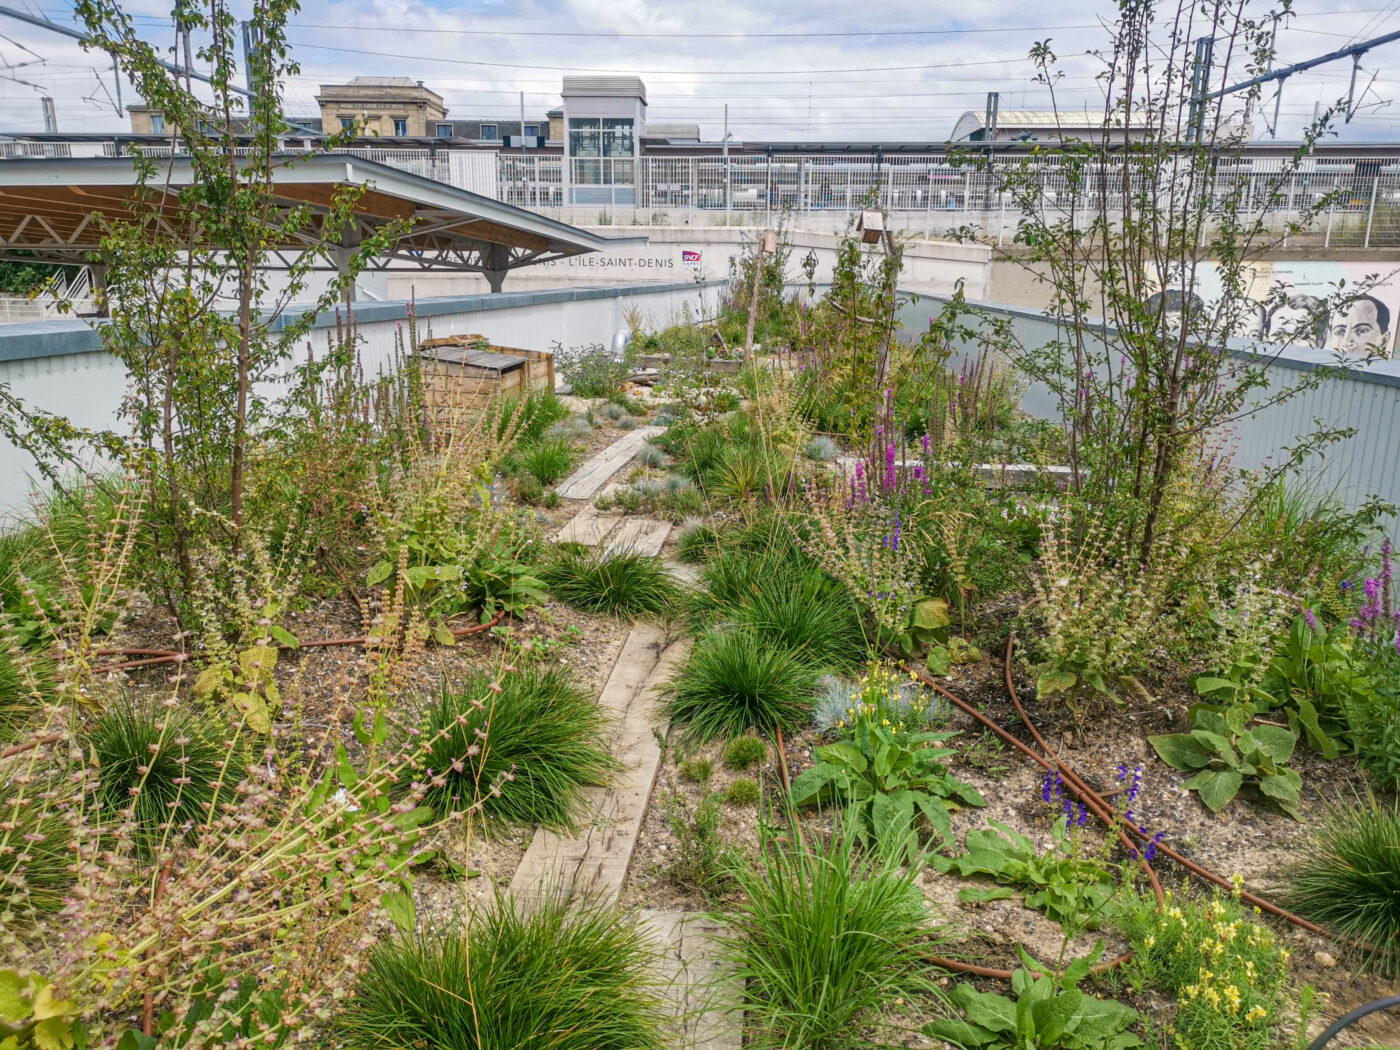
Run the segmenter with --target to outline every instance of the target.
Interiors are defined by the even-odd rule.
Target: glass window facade
[[[453,138],[453,125],[449,123],[441,123],[436,126],[436,136],[440,138]]]
[[[540,125],[536,124],[525,124],[524,126],[523,135],[527,137],[538,137],[540,134]]]
[[[152,114],[151,119],[152,134],[163,135],[165,132],[165,121],[163,115],[159,114]]]
[[[494,141],[499,139],[499,129],[497,124],[481,124],[480,133],[481,140]]]
[[[394,135],[397,137],[406,137],[408,134],[408,123],[406,119],[396,119],[394,121]]]

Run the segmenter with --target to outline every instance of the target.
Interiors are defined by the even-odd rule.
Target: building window
[[[152,114],[151,119],[151,129],[153,134],[157,135],[161,135],[165,134],[165,123],[163,115],[159,114]]]
[[[436,125],[436,136],[440,138],[447,138],[449,139],[453,137],[453,125],[450,123],[440,123]]]
[[[480,137],[482,140],[495,141],[499,139],[499,129],[497,124],[482,124],[480,127]]]
[[[394,133],[395,137],[408,137],[408,123],[406,119],[400,118],[395,118],[393,122],[394,128]]]
[[[634,154],[633,123],[632,118],[602,118],[602,153],[604,157],[623,158],[632,158]]]
[[[340,128],[343,130],[349,130],[355,126],[355,121],[353,117],[342,116],[339,118],[340,122]]]
[[[523,136],[528,137],[540,137],[540,125],[536,124],[524,124]]]
[[[569,129],[568,154],[574,157],[597,157],[601,155],[601,121],[597,118],[569,118]]]

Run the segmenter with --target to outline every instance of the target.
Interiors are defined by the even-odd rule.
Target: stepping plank
[[[702,913],[647,910],[639,912],[643,928],[660,951],[658,974],[667,984],[680,1041],[678,1050],[739,1050],[741,1043],[740,1016],[725,1009],[728,990],[715,979],[718,962],[714,937],[723,929]]]
[[[644,518],[632,518],[618,528],[609,540],[605,548],[605,553],[620,553],[627,552],[651,556],[655,556],[659,554],[671,530],[671,523]]]
[[[621,766],[611,787],[587,789],[586,798],[594,814],[592,822],[576,836],[538,830],[511,882],[511,894],[520,902],[586,894],[610,902],[618,899],[644,815],[661,754],[654,730],[660,685],[669,677],[683,655],[685,642],[674,643],[663,652],[664,632],[652,625],[639,625],[632,630],[598,701],[614,725],[610,750]]]
[[[556,537],[556,542],[571,542],[591,546],[598,546],[623,517],[622,511],[601,511],[591,504],[582,510],[562,528]]]
[[[699,565],[670,561],[666,561],[665,567],[669,574],[684,586],[694,588],[699,586],[702,579],[702,570]]]
[[[665,432],[663,427],[647,426],[634,429],[607,448],[592,456],[558,486],[556,490],[562,499],[586,499],[591,497],[619,470],[630,461],[643,444],[651,438]]]

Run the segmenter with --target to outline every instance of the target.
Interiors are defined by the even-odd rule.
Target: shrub
[[[652,955],[635,926],[625,922],[612,909],[590,906],[571,908],[564,902],[548,901],[527,912],[504,895],[465,922],[374,948],[356,992],[334,1021],[340,1044],[350,1050],[382,1050],[387,1047],[450,1047],[459,1050],[503,1050],[509,1048],[563,1050],[655,1050],[672,1044],[664,1037],[665,1003],[648,974]]]
[[[899,865],[906,859],[855,850],[853,837],[838,830],[824,847],[816,846],[794,826],[785,841],[765,831],[757,862],[734,863],[730,869],[741,902],[721,917],[729,932],[719,940],[749,1019],[752,1048],[837,1047],[864,1045],[861,1029],[900,1000],[936,993],[924,957],[939,933],[930,923],[925,902],[914,880],[923,864]]]
[[[678,535],[677,551],[679,560],[690,563],[698,563],[706,561],[718,546],[719,532],[715,527],[704,521],[697,518],[688,518],[682,524]]]
[[[713,763],[707,759],[696,759],[682,762],[680,769],[682,779],[691,783],[702,784],[707,783],[713,776]]]
[[[595,409],[595,413],[603,419],[619,423],[630,418],[630,415],[626,408],[613,402],[608,402]]]
[[[666,452],[655,445],[649,443],[642,446],[636,456],[637,462],[642,466],[650,468],[659,468],[663,466],[667,457]]]
[[[820,673],[810,662],[790,651],[772,644],[769,639],[750,629],[716,629],[703,634],[679,671],[666,688],[665,714],[674,722],[688,723],[690,736],[702,741],[737,736],[749,731],[771,732],[774,728],[795,729],[805,720]]]
[[[574,451],[567,442],[558,439],[541,441],[520,451],[517,456],[521,468],[538,478],[544,485],[552,485],[567,475],[572,467],[574,459]]]
[[[630,365],[599,343],[588,347],[556,348],[554,352],[556,367],[575,395],[586,398],[611,397],[618,394],[631,374]]]
[[[747,770],[766,761],[767,757],[767,748],[763,741],[755,737],[746,736],[733,739],[726,747],[724,753],[724,763],[728,768],[736,770]]]
[[[671,607],[677,599],[678,588],[659,560],[653,557],[626,551],[610,553],[572,546],[562,545],[541,569],[541,578],[556,598],[579,609],[627,617],[658,612]]]
[[[752,806],[758,803],[760,796],[759,785],[755,779],[748,777],[739,777],[730,783],[724,794],[724,800],[727,804],[735,806]]]
[[[497,693],[489,675],[477,674],[454,691],[445,687],[425,718],[424,735],[429,742],[418,761],[422,776],[442,776],[445,783],[430,788],[423,800],[441,815],[470,806],[481,797],[483,813],[507,823],[573,830],[587,811],[583,788],[606,784],[617,767],[606,748],[607,719],[592,697],[562,670],[528,666],[501,678]]]
[[[1338,935],[1341,944],[1362,961],[1362,969],[1376,967],[1393,974],[1400,966],[1400,808],[1381,805],[1373,798],[1334,805],[1315,821],[1307,844],[1295,858],[1279,893],[1286,906]]]
[[[726,849],[720,835],[719,793],[707,793],[692,809],[683,793],[671,790],[661,801],[667,824],[676,842],[675,858],[668,871],[669,877],[680,886],[698,889],[708,894],[717,891],[727,880],[723,861]]]
[[[236,752],[227,745],[232,734],[209,717],[186,709],[154,709],[123,700],[111,704],[98,718],[87,739],[98,766],[97,803],[111,817],[131,808],[139,848],[148,855],[183,837],[211,818],[211,807],[219,793],[228,802],[243,777]]]
[[[830,437],[818,435],[809,442],[806,449],[806,454],[810,459],[820,462],[828,462],[836,459],[840,453],[840,446]]]

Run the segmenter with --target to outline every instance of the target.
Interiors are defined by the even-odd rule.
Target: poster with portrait
[[[1276,261],[1248,264],[1251,274],[1244,293],[1258,307],[1238,334],[1247,338],[1343,354],[1387,358],[1394,356],[1397,321],[1400,317],[1400,274],[1395,266],[1378,262]],[[1198,269],[1195,305],[1209,309],[1222,298],[1217,268],[1208,262]],[[1339,281],[1345,281],[1344,292],[1363,284],[1373,274],[1381,278],[1374,286],[1339,309],[1324,311],[1324,303],[1337,297]]]

